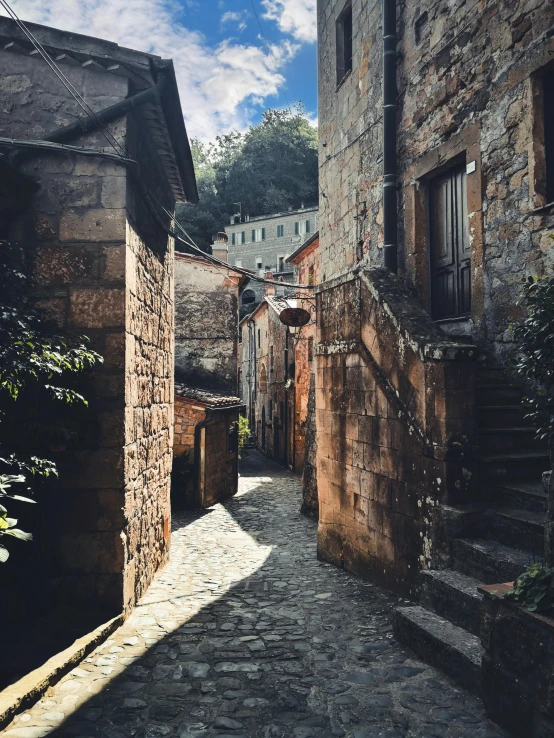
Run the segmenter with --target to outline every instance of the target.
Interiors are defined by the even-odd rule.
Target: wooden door
[[[432,315],[435,320],[454,319],[471,315],[471,278],[470,249],[468,228],[466,166],[447,171],[431,182],[429,207],[430,229]]]

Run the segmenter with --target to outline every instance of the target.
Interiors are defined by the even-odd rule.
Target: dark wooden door
[[[266,446],[266,417],[265,406],[263,406],[261,416],[261,441],[262,449],[265,450]]]
[[[470,249],[468,228],[466,166],[447,171],[436,178],[430,185],[430,210],[431,282],[432,314],[435,320],[464,317],[471,315],[471,278]]]

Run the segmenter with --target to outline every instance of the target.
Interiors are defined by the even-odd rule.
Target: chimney
[[[221,261],[228,263],[228,237],[226,233],[222,232],[219,232],[212,237],[212,255]]]
[[[275,296],[275,287],[273,284],[269,284],[265,283],[264,286],[264,292],[265,296]],[[267,281],[268,280],[274,281],[273,275],[271,271],[266,271],[264,277]]]

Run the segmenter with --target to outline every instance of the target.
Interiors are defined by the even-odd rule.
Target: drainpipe
[[[382,4],[383,18],[383,211],[384,233],[384,265],[391,271],[396,274],[397,270],[397,194],[396,190],[397,170],[396,131],[397,88],[396,71],[396,0],[383,0]]]
[[[97,128],[121,117],[129,111],[150,102],[155,103],[159,101],[166,79],[164,75],[160,75],[155,86],[140,92],[96,113],[92,119],[86,116],[66,126],[57,129],[46,135],[43,139],[51,142],[62,143],[72,140]]]

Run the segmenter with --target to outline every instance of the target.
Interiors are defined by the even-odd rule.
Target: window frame
[[[341,86],[344,81],[353,71],[353,28],[352,5],[351,1],[349,0],[337,18],[336,23],[336,78],[337,88]]]

